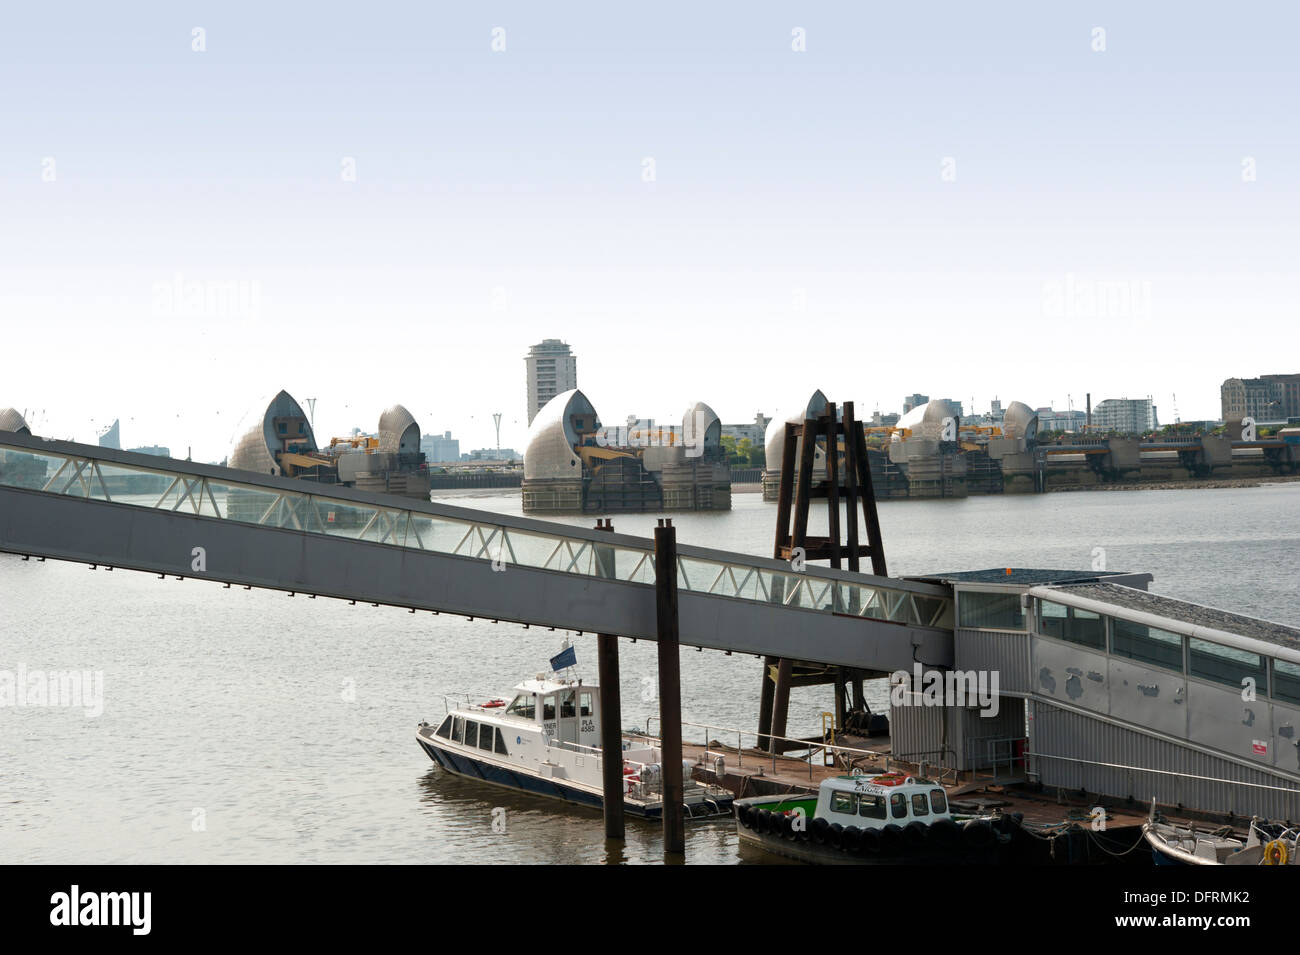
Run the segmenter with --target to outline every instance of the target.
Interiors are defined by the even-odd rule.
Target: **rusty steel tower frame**
[[[869,556],[873,575],[888,576],[864,431],[856,421],[853,402],[844,402],[842,421],[837,418],[836,405],[829,401],[821,415],[785,425],[774,547],[774,558],[787,561],[827,560],[833,568],[860,571],[860,558]],[[836,684],[836,725],[844,727],[848,690],[851,685],[856,709],[865,710],[861,672],[837,667],[826,669],[800,667],[796,659],[765,657],[759,717],[759,747],[779,752],[784,744],[775,738],[786,736],[790,688],[794,685]],[[827,501],[828,535],[815,537],[808,536],[809,511],[813,498]],[[826,479],[813,484],[813,472],[818,441],[822,439],[826,454]],[[841,443],[843,456],[843,495],[846,500],[846,539],[841,543],[840,508]],[[857,510],[860,505],[867,542],[860,541]],[[854,614],[861,608],[846,607],[843,612]],[[796,675],[796,667],[808,672]]]

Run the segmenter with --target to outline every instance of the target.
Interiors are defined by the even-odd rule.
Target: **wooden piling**
[[[679,631],[677,585],[677,564],[675,530],[670,519],[661,519],[655,530],[655,553],[658,668],[663,782],[662,811],[665,854],[683,855],[685,850],[683,803],[684,799],[681,725]]]
[[[625,839],[621,713],[617,636],[610,634],[598,634],[598,667],[601,696],[601,730],[603,805],[606,839]]]
[[[621,706],[617,635],[600,633],[597,638],[598,652],[598,679],[600,691],[603,808],[606,838],[616,840],[625,839]],[[607,557],[608,567],[602,562],[602,569],[607,576],[614,576],[612,547]],[[613,532],[612,520],[604,519],[597,522],[596,529]]]

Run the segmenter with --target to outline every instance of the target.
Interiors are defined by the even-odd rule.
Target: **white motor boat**
[[[419,723],[416,740],[433,761],[447,771],[509,788],[595,807],[603,807],[603,762],[606,757],[601,748],[599,687],[576,680],[559,680],[541,674],[514,687],[513,698],[449,704],[446,716],[438,723]],[[624,736],[622,750],[613,757],[620,761],[626,812],[655,819],[663,814],[662,752],[653,738]],[[688,819],[731,815],[733,795],[727,790],[692,779],[692,764],[683,762],[683,805]]]

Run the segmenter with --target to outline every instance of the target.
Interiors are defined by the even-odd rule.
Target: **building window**
[[[1300,704],[1300,664],[1274,659],[1273,661],[1272,696],[1277,699],[1292,703]]]
[[[1040,633],[1090,648],[1104,651],[1106,647],[1105,619],[1098,614],[1044,600],[1040,604]]]
[[[1025,612],[1021,604],[1021,596],[1017,594],[972,592],[962,591],[958,597],[961,627],[1026,631]]]
[[[1243,687],[1245,679],[1252,679],[1258,693],[1267,694],[1267,678],[1263,658],[1253,653],[1195,638],[1189,638],[1190,675],[1239,689]]]
[[[1174,633],[1120,619],[1113,619],[1112,624],[1112,639],[1111,650],[1113,654],[1151,665],[1180,672],[1184,670],[1183,653],[1183,636]]]

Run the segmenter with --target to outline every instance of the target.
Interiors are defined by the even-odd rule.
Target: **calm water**
[[[98,670],[104,673],[104,712],[96,718],[58,707],[0,708],[0,845],[8,862],[435,862],[440,863],[661,862],[658,828],[629,819],[627,844],[606,846],[598,813],[531,800],[439,772],[413,741],[416,722],[442,714],[444,694],[502,695],[515,681],[545,668],[563,635],[508,625],[239,589],[209,583],[0,556],[0,670]],[[1088,569],[1102,547],[1108,569],[1152,572],[1156,592],[1300,625],[1296,564],[1300,549],[1300,483],[1251,489],[1074,493],[880,505],[890,572],[908,574],[1004,566]],[[754,728],[760,661],[685,650],[682,699],[687,720]],[[737,494],[730,513],[674,515],[680,542],[769,555],[775,511],[755,494]],[[655,678],[654,645],[622,642],[621,655],[625,724],[642,724],[655,708],[641,693]],[[687,860],[731,864],[739,859],[732,823],[691,824]],[[811,733],[830,702],[829,687],[794,691],[791,729]],[[482,492],[446,498],[471,507],[518,514],[518,492]],[[594,637],[575,638],[582,675],[595,679]],[[617,531],[649,536],[656,517],[616,517]],[[493,833],[493,807],[506,807],[507,832]]]

